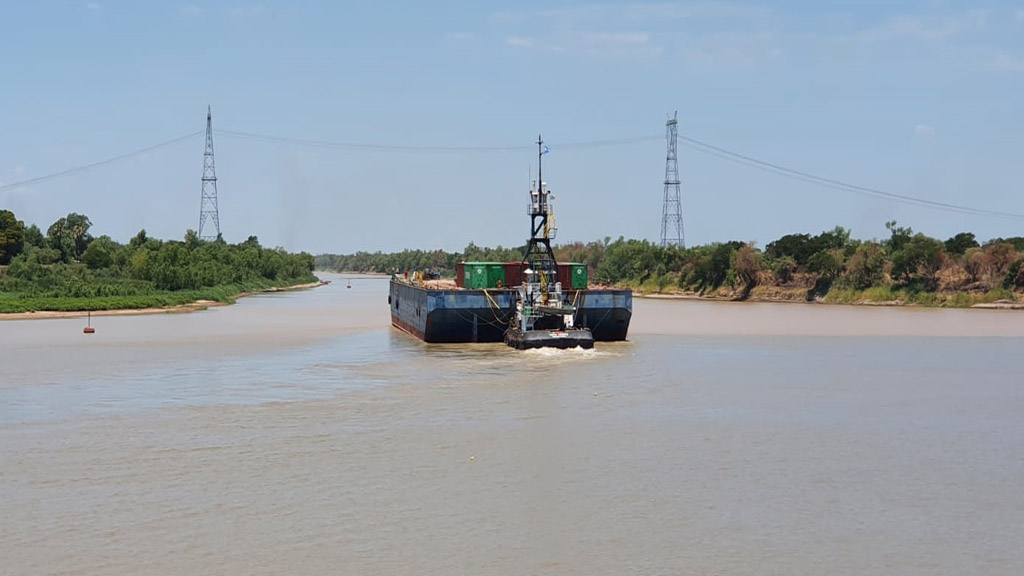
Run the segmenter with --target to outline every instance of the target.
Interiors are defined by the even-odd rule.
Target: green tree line
[[[85,215],[72,213],[54,222],[44,235],[36,225],[26,226],[9,210],[0,210],[0,312],[122,308],[131,308],[185,303],[200,299],[227,300],[240,292],[313,282],[314,257],[306,253],[293,254],[278,248],[261,247],[255,235],[238,244],[229,244],[221,240],[201,241],[195,231],[188,230],[181,241],[150,238],[143,229],[125,245],[105,235],[93,237],[91,220]]]
[[[688,247],[662,246],[648,241],[622,238],[555,246],[558,261],[587,263],[593,283],[628,286],[652,292],[683,291],[707,295],[725,291],[741,298],[759,289],[784,289],[807,298],[843,301],[865,297],[872,299],[904,299],[929,304],[968,304],[976,300],[936,298],[943,294],[984,294],[988,300],[1013,297],[1013,291],[1024,291],[1024,237],[996,238],[980,244],[971,232],[963,232],[945,240],[930,237],[894,222],[885,223],[890,236],[880,240],[854,240],[849,230],[839,227],[816,234],[788,234],[760,248],[753,243],[734,241]],[[387,273],[406,270],[435,270],[450,277],[461,260],[514,261],[522,258],[523,248],[481,248],[472,243],[460,252],[409,250],[397,253],[322,254],[316,257],[316,265],[322,269]]]
[[[344,272],[377,273],[389,273],[420,270],[425,271],[435,271],[444,276],[453,276],[458,263],[466,261],[514,261],[521,260],[525,247],[505,248],[499,245],[495,248],[483,248],[470,243],[462,252],[455,252],[419,250],[407,249],[397,253],[370,252],[357,252],[353,254],[320,254],[315,257],[316,269]]]

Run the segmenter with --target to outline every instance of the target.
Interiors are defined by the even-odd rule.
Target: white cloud
[[[608,45],[640,45],[647,44],[650,39],[647,33],[626,32],[608,33],[588,32],[579,34],[579,39],[584,42],[589,44]]]
[[[731,32],[738,36],[759,34],[748,29],[764,27],[772,17],[771,10],[726,0],[705,0],[689,2],[645,2],[623,3],[608,2],[535,10],[512,10],[493,13],[490,19],[494,25],[507,31],[503,36],[507,45],[594,56],[646,60],[684,51],[690,53],[691,59],[710,64],[723,49],[717,46],[711,49],[705,46],[705,40],[714,36],[704,32],[697,34],[655,34],[650,31],[665,29],[666,23],[676,27],[685,21],[701,22],[698,26],[711,21],[711,27],[729,29],[737,25],[742,31]],[[783,53],[780,47],[760,44],[749,48],[758,54],[755,58],[742,58],[746,61],[779,59]],[[528,36],[520,32],[541,30]],[[728,59],[737,60],[735,52]]]
[[[770,9],[730,1],[652,2],[617,3],[599,0],[592,4],[546,9],[495,12],[492,21],[507,45],[604,57],[608,56],[641,59],[655,57],[681,61],[691,67],[709,70],[734,70],[775,63],[826,49],[863,58],[877,51],[899,66],[924,59],[930,62],[943,60],[975,68],[1017,69],[1016,62],[1005,58],[990,65],[978,44],[987,40],[997,26],[995,12],[984,10],[934,11],[891,13],[872,23],[855,23],[859,17],[830,13],[797,28]],[[685,28],[679,33],[666,33],[666,26],[672,29]],[[818,25],[832,33],[814,31]],[[1008,16],[1012,19],[1017,12],[1011,11]]]
[[[653,19],[658,20],[686,19],[695,20],[752,20],[765,19],[771,16],[771,11],[763,7],[724,1],[708,1],[702,2],[635,4],[628,4],[621,7],[621,17],[643,20]]]
[[[261,4],[250,4],[239,6],[231,10],[231,15],[236,16],[258,16],[263,15],[266,11],[265,7]]]
[[[1003,72],[1024,72],[1024,58],[1019,58],[1003,52],[997,52],[989,62],[987,68],[992,71]]]
[[[602,4],[591,4],[543,10],[502,11],[492,14],[492,20],[503,23],[540,22],[568,23],[575,26],[614,23],[631,23],[674,20],[731,20],[762,19],[770,16],[771,12],[764,8],[726,1],[712,0],[697,2],[606,3]]]
[[[542,38],[519,36],[505,36],[505,44],[512,47],[543,50],[549,52],[586,54],[592,56],[615,57],[655,57],[662,53],[661,47],[650,45],[650,37],[647,33],[637,32],[565,32]]]
[[[182,16],[189,18],[195,18],[201,16],[202,12],[201,8],[195,5],[187,5],[182,7],[181,12]]]
[[[917,124],[914,130],[917,135],[924,137],[928,137],[932,136],[935,132],[935,127],[927,124]]]
[[[926,41],[938,41],[973,32],[978,32],[987,28],[989,21],[989,12],[985,10],[973,10],[950,16],[935,17],[929,16],[895,16],[879,25],[861,31],[858,36],[860,40],[875,41],[891,39],[910,39]]]
[[[1019,24],[1020,23],[1024,24],[1024,9],[1023,9],[1016,11],[1016,20]]]
[[[94,3],[88,3],[86,6],[88,10],[93,11],[97,11],[101,10],[101,5],[97,3],[93,2]]]
[[[531,38],[525,37],[515,36],[505,37],[505,43],[510,46],[516,47],[527,48],[532,48],[535,44],[535,40]]]
[[[750,67],[779,60],[785,54],[780,45],[780,36],[773,32],[764,32],[744,33],[734,32],[701,36],[690,39],[680,48],[679,57],[687,66],[707,70],[730,70]]]
[[[557,46],[565,51],[580,53],[592,56],[623,58],[648,58],[657,57],[662,54],[662,47],[652,43],[650,35],[645,32],[628,31],[612,32],[589,32],[568,32],[561,34],[557,37]]]
[[[880,70],[893,71],[904,70],[906,74],[919,74],[924,69],[926,74],[950,74],[991,70],[1015,70],[1019,67],[1014,59],[1001,53],[997,43],[1004,42],[1005,33],[1013,29],[1013,11],[1001,14],[985,9],[945,13],[905,13],[886,18],[874,25],[866,26],[851,15],[846,21],[836,23],[837,33],[813,32],[802,34],[789,33],[784,39],[789,43],[786,54],[830,54],[831,59],[838,62],[856,64],[858,70],[864,64]]]

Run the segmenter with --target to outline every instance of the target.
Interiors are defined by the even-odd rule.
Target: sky
[[[43,229],[70,211],[89,215],[94,232],[125,242],[141,229],[158,238],[177,238],[198,227],[207,105],[212,107],[221,231],[230,243],[256,235],[264,245],[323,254],[410,248],[460,250],[468,244],[516,246],[528,239],[527,192],[537,167],[535,139],[541,133],[551,152],[544,156],[543,175],[555,197],[559,243],[620,237],[660,241],[666,158],[665,121],[678,110],[680,179],[686,244],[739,240],[765,245],[787,233],[817,233],[841,224],[863,239],[886,237],[889,219],[940,239],[971,230],[981,239],[1024,235],[1024,218],[965,213],[855,193],[761,170],[690,144],[687,137],[760,160],[847,183],[946,204],[1024,215],[1024,2],[977,1],[607,2],[217,2],[213,1],[85,2],[0,0],[0,207]],[[120,156],[191,134],[188,138],[92,168],[32,183],[21,182]]]

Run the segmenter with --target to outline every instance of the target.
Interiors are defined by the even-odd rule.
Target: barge
[[[557,263],[551,245],[555,232],[551,194],[542,178],[541,160],[547,150],[538,136],[538,177],[531,187],[528,213],[531,219],[531,234],[521,262],[466,262],[459,265],[455,281],[425,280],[421,272],[392,276],[388,301],[394,326],[426,342],[437,343],[503,342],[517,349],[548,347],[563,348],[591,348],[595,343],[626,340],[632,312],[632,291],[627,289],[589,288],[586,264]]]
[[[432,343],[446,343],[503,342],[505,333],[514,315],[517,295],[515,289],[466,289],[429,280],[421,281],[396,276],[391,277],[389,299],[393,326],[425,342]],[[596,343],[626,340],[632,311],[632,294],[630,290],[608,289],[585,289],[569,292],[568,297],[577,301],[575,326],[589,328]]]

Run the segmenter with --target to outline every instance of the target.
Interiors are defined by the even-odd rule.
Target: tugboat
[[[542,178],[542,159],[547,150],[544,146],[542,138],[538,135],[538,177],[531,187],[528,211],[531,218],[531,235],[524,254],[522,283],[515,292],[515,307],[509,325],[504,334],[504,343],[519,350],[549,347],[565,349],[578,347],[588,349],[594,347],[594,338],[591,329],[576,327],[577,303],[568,301],[563,295],[562,286],[558,279],[558,266],[550,243],[557,231],[554,225],[554,213],[551,204],[553,197]]]

